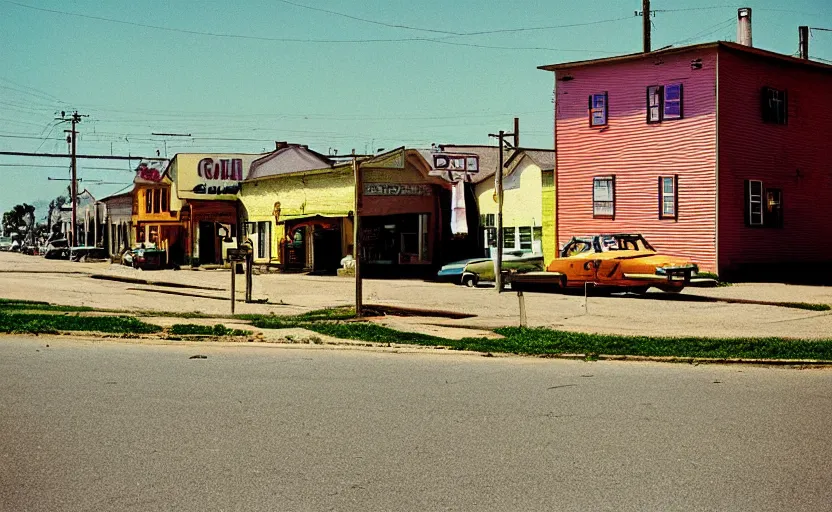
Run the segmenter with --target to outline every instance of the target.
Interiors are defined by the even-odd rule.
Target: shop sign
[[[162,181],[166,169],[169,161],[165,159],[166,160],[142,160],[136,169],[136,178],[145,182],[158,183]]]
[[[243,165],[242,159],[236,158],[220,159],[204,158],[198,162],[197,173],[202,182],[197,184],[191,191],[196,194],[219,195],[232,195],[238,193],[240,189],[240,183],[243,179],[242,173]]]
[[[435,153],[433,156],[433,168],[436,170],[460,172],[468,172],[470,173],[479,171],[479,157],[476,155],[466,155],[443,153]]]
[[[431,194],[431,189],[429,185],[421,184],[404,184],[382,183],[365,183],[363,194],[369,196],[426,196]]]

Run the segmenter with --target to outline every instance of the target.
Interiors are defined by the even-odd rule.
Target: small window
[[[778,189],[766,189],[765,193],[766,199],[765,204],[764,221],[765,227],[770,227],[779,228],[783,226],[783,213],[782,190]]]
[[[650,86],[647,90],[647,123],[657,123],[661,121],[662,117],[662,98],[663,94],[661,86]]]
[[[153,203],[153,189],[145,189],[145,210],[147,214],[152,213]]]
[[[494,227],[495,225],[495,214],[482,214],[480,220],[482,228],[483,227]]]
[[[659,178],[659,219],[673,219],[677,218],[678,188],[678,176],[663,176]]]
[[[607,92],[597,94],[593,94],[589,96],[589,117],[590,127],[600,127],[608,125],[608,96]]]
[[[162,189],[161,196],[161,212],[165,212],[169,211],[169,190],[166,189]]]
[[[682,110],[682,84],[678,83],[676,84],[669,84],[664,86],[656,85],[647,87],[647,123],[658,123],[663,121],[680,119],[683,117]]]
[[[763,226],[763,185],[761,181],[753,180],[747,180],[745,193],[746,199],[745,218],[746,216],[746,225],[751,226]]]
[[[161,203],[162,189],[154,189],[153,194],[154,198],[153,199],[153,213],[161,213]]]
[[[613,175],[609,177],[596,177],[593,181],[593,216],[597,218],[614,218],[614,196],[615,180]]]
[[[508,228],[503,228],[503,248],[508,249],[514,249],[516,244],[515,229],[513,226]]]
[[[682,84],[669,84],[664,87],[663,112],[663,120],[673,120],[682,118]]]
[[[779,90],[768,87],[763,87],[762,92],[762,117],[764,122],[783,125],[787,124],[787,114],[788,110],[787,101],[787,92],[783,90]]]
[[[519,227],[520,249],[524,251],[531,251],[533,246],[532,229],[531,225],[524,227]]]
[[[159,240],[159,225],[153,225],[148,227],[148,242],[152,244],[158,244]]]

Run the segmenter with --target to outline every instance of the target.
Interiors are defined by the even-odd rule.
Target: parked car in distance
[[[56,239],[49,242],[48,243],[44,251],[44,258],[49,259],[69,259],[70,249],[68,245],[68,241],[65,239]]]
[[[712,286],[716,284],[715,280],[698,278],[698,265],[688,259],[658,253],[641,234],[603,234],[586,237],[573,237],[563,248],[559,258],[554,259],[547,267],[545,272],[534,272],[511,276],[511,288],[518,291],[536,289],[541,287],[570,288],[583,288],[589,283],[595,288],[624,290],[636,293],[646,293],[651,286],[666,292],[677,293],[687,286]]]
[[[138,269],[147,270],[155,270],[162,269],[166,263],[166,252],[154,246],[139,247],[128,250],[122,255],[122,264]]]
[[[5,252],[10,251],[12,244],[12,238],[10,237],[0,237],[0,251],[4,251]]]
[[[495,281],[494,269],[495,263],[492,258],[471,258],[443,265],[436,276],[440,280],[453,282],[457,284],[463,284],[469,287],[474,287],[482,281]],[[502,269],[515,273],[519,273],[543,270],[544,266],[543,255],[535,254],[521,251],[503,252]]]

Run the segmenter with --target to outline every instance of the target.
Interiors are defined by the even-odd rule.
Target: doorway
[[[200,265],[205,264],[215,264],[219,263],[218,256],[219,241],[216,235],[214,222],[199,222],[199,252],[198,257]]]
[[[331,274],[336,274],[342,258],[342,237],[340,229],[322,229],[317,227],[313,234],[313,249],[314,253],[313,266],[313,271],[316,272]]]

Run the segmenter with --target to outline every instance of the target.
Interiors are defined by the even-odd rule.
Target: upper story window
[[[764,122],[783,125],[787,124],[788,103],[787,98],[787,92],[784,90],[779,90],[769,87],[763,87],[761,95],[762,103],[762,118]]]
[[[155,189],[145,189],[145,213],[149,214],[154,213],[163,213],[169,211],[169,190],[159,188]]]
[[[647,87],[647,123],[658,123],[667,120],[681,119],[683,116],[683,88],[681,83],[676,84],[658,85]]]
[[[595,177],[593,180],[593,217],[600,218],[614,218],[615,208],[615,176],[609,176],[607,177]]]
[[[607,91],[603,93],[593,94],[589,96],[589,119],[590,127],[602,127],[608,125],[608,96]]]

